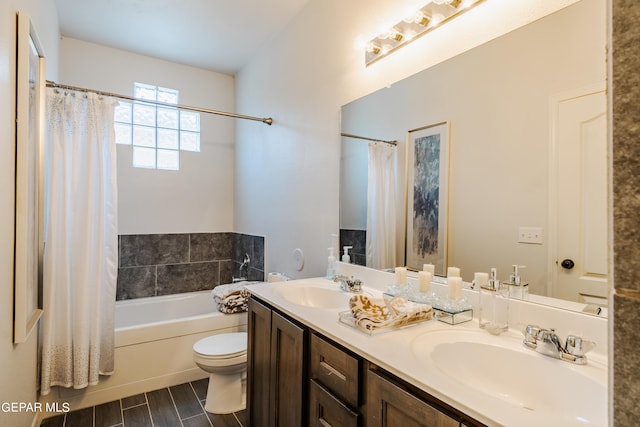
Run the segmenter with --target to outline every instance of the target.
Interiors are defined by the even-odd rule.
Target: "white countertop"
[[[285,299],[277,289],[285,286],[304,286],[308,284],[336,289],[338,285],[324,278],[313,278],[285,282],[265,283],[247,286],[251,293],[288,315],[404,380],[479,421],[491,426],[499,425],[512,426],[570,426],[600,425],[565,419],[558,423],[562,419],[561,402],[557,413],[542,413],[512,402],[504,397],[486,394],[468,386],[446,374],[426,357],[416,357],[416,338],[435,331],[470,331],[469,336],[480,338],[483,343],[500,345],[514,351],[532,353],[553,363],[561,364],[568,369],[576,369],[589,378],[606,386],[607,380],[606,360],[600,360],[597,356],[586,365],[580,366],[543,356],[524,348],[522,344],[522,332],[511,330],[498,336],[493,336],[478,328],[477,320],[455,325],[451,325],[434,320],[391,331],[371,335],[339,322],[338,313],[348,309],[348,305],[338,309],[319,308],[300,305]],[[566,387],[568,393],[580,392],[571,388],[571,384],[560,384],[551,377],[549,388]],[[379,290],[367,288],[366,293],[372,296],[382,295]],[[603,403],[604,415],[602,419],[606,421],[606,395]],[[497,360],[491,363],[501,363]]]

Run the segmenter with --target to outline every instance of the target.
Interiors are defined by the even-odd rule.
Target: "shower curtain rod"
[[[270,118],[262,118],[238,114],[203,108],[177,104],[173,104],[156,101],[150,101],[132,97],[130,96],[118,94],[91,89],[67,85],[60,84],[47,80],[46,83],[47,87],[84,92],[91,92],[99,95],[127,100],[147,103],[186,110],[211,114],[219,115],[236,118],[263,122],[268,125],[272,125],[274,119]]]
[[[341,133],[341,136],[358,139],[361,139],[376,142],[381,142],[389,144],[395,146],[397,146],[398,142],[397,140],[383,140],[379,139],[360,136],[346,133]]]

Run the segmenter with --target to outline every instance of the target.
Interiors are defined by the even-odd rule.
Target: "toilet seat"
[[[193,347],[194,353],[201,358],[211,360],[246,359],[247,345],[247,332],[238,332],[236,333],[229,333],[213,335],[202,339],[196,342]]]

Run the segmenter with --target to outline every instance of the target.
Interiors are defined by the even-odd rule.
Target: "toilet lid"
[[[239,332],[237,333],[227,333],[214,335],[200,340],[195,343],[193,347],[194,351],[207,357],[218,358],[229,358],[238,356],[247,351],[247,332]]]

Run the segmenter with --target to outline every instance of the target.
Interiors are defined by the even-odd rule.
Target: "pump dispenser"
[[[343,248],[343,252],[344,252],[342,256],[342,262],[349,263],[350,263],[350,257],[347,250],[352,249],[352,246],[344,246]]]
[[[492,267],[489,279],[488,284],[479,288],[479,326],[493,335],[498,335],[508,329],[508,295],[509,293],[508,286],[501,284],[497,277],[497,271]]]
[[[514,264],[512,267],[512,273],[510,274],[509,281],[502,283],[508,286],[509,297],[513,298],[522,299],[526,299],[528,296],[528,283],[522,281],[521,277],[519,274],[519,269],[527,267],[523,265],[518,265]]]
[[[334,250],[333,246],[328,248],[329,254],[327,264],[327,271],[326,275],[327,279],[332,280],[334,279],[336,272],[336,259],[334,255]]]

